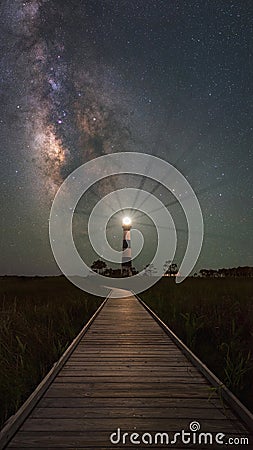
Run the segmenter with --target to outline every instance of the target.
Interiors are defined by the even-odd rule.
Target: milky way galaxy
[[[252,108],[253,80],[252,49],[252,1],[234,2],[230,0],[197,0],[168,2],[164,0],[32,0],[28,1],[4,0],[0,6],[1,43],[0,48],[1,90],[0,117],[2,228],[2,252],[5,256],[1,268],[1,273],[56,273],[57,269],[50,251],[48,239],[48,220],[51,203],[57,190],[65,178],[78,166],[95,157],[119,151],[141,151],[161,157],[173,164],[182,172],[197,193],[203,210],[206,233],[203,250],[197,268],[253,264],[250,248],[252,215]],[[115,182],[98,186],[96,195],[109,192],[115,186]],[[166,205],[172,201],[161,189],[157,194]],[[80,237],[84,232],[81,214],[75,221],[81,224]],[[133,186],[141,185],[134,180]],[[118,186],[124,185],[124,179]]]
[[[94,57],[83,54],[84,64],[74,63],[69,65],[69,54],[71,48],[65,44],[67,29],[64,33],[64,23],[68,16],[71,6],[64,6],[53,2],[32,0],[26,2],[18,1],[10,7],[7,1],[2,8],[2,15],[7,18],[17,52],[13,69],[18,71],[19,82],[23,83],[22,92],[26,110],[26,130],[29,143],[29,149],[41,170],[41,175],[49,193],[54,194],[72,164],[77,165],[103,153],[109,153],[120,144],[120,148],[124,149],[124,141],[128,139],[129,135],[126,124],[122,123],[118,96],[113,102],[109,97],[109,86],[99,79],[98,69]]]

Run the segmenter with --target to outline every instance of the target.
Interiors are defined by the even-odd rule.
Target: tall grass
[[[64,351],[98,307],[102,300],[93,297],[77,289],[63,277],[33,278],[1,277],[0,282],[0,426],[12,414],[16,411],[21,404],[29,395]]]
[[[253,279],[198,279],[190,278],[178,285],[174,280],[167,277],[141,295],[142,298],[162,319],[239,398],[249,409],[253,410],[253,363],[252,359],[253,341]]]

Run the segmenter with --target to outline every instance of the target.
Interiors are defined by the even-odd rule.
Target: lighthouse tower
[[[131,238],[130,234],[131,226],[131,219],[128,217],[124,217],[122,222],[123,234],[122,256],[122,260],[121,271],[122,276],[130,276],[132,275],[132,271],[131,250]]]

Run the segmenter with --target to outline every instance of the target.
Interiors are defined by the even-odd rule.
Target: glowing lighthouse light
[[[132,222],[130,217],[127,216],[123,218],[122,222],[123,234],[122,255],[122,261],[121,270],[122,276],[131,276],[132,274],[132,266],[131,245],[131,237],[130,233],[131,227]]]
[[[130,218],[126,216],[126,217],[123,218],[123,226],[130,226],[132,222]]]

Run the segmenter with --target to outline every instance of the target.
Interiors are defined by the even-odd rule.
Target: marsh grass
[[[252,359],[253,337],[253,279],[210,279],[190,278],[177,286],[174,279],[164,278],[158,283],[140,296],[158,315],[197,355],[249,409],[253,410],[253,363]]]
[[[1,277],[0,282],[0,409],[0,425],[12,414],[13,414],[34,389],[71,342],[98,307],[102,300],[87,294],[76,288],[63,277],[32,278],[12,277]]]

